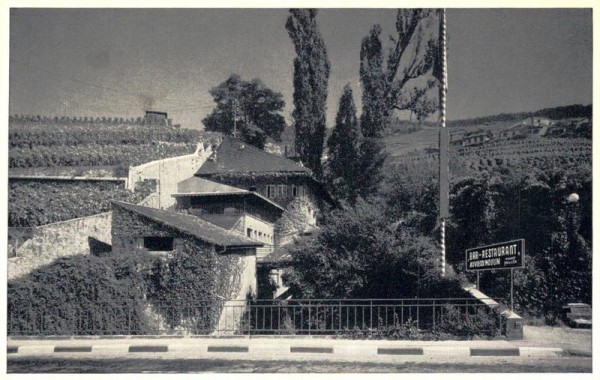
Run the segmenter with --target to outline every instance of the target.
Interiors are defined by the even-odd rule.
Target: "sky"
[[[174,122],[189,128],[202,128],[201,120],[215,107],[208,91],[234,73],[246,80],[259,78],[270,88],[283,94],[286,105],[283,114],[289,121],[292,110],[294,48],[284,26],[289,11],[284,9],[11,9],[10,21],[9,114],[130,117],[143,116],[144,109],[167,111]],[[447,14],[448,32],[448,92],[447,113],[450,120],[509,112],[529,111],[563,105],[592,103],[592,11],[587,9],[450,9]],[[388,35],[394,33],[395,9],[320,9],[318,20],[331,64],[328,104],[328,126],[332,127],[344,84],[350,83],[360,110],[359,54],[361,41],[373,24],[381,24],[385,43]]]

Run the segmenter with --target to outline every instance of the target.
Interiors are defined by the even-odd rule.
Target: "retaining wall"
[[[16,249],[15,256],[8,259],[8,280],[25,275],[42,266],[49,264],[58,258],[71,256],[79,254],[89,254],[88,236],[111,245],[110,227],[112,218],[111,211],[100,214],[49,224],[35,228],[32,237]]]
[[[11,256],[8,260],[8,280],[25,275],[37,268],[49,264],[57,258],[89,253],[88,237],[92,237],[107,244],[111,244],[111,228],[112,212],[99,214],[50,224],[34,228],[32,237],[19,246],[11,245]],[[195,153],[177,157],[154,161],[145,164],[130,168],[126,184],[127,188],[133,191],[137,182],[146,179],[157,179],[157,191],[138,204],[145,206],[164,209],[173,205],[175,201],[171,194],[177,192],[177,183],[185,179],[192,177],[211,154],[212,148],[200,143]]]

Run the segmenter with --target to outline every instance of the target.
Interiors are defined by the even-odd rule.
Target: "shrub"
[[[478,307],[475,314],[465,314],[455,307],[446,306],[441,322],[433,329],[434,333],[448,334],[457,337],[471,339],[476,336],[495,336],[500,334],[499,320],[492,310]]]

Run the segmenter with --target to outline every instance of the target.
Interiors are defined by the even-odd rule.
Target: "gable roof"
[[[236,173],[249,174],[253,173],[257,174],[268,173],[292,173],[312,176],[312,171],[292,160],[266,152],[240,140],[225,136],[222,142],[212,155],[200,168],[195,175],[201,177],[222,174],[231,174]]]
[[[141,206],[123,202],[113,201],[113,205],[145,217],[159,223],[175,229],[209,243],[224,247],[259,247],[265,244],[250,239],[242,235],[225,229],[198,217],[191,215]]]
[[[235,226],[240,220],[243,216],[239,214],[203,214],[198,216],[211,223],[221,227],[227,230],[232,230]]]

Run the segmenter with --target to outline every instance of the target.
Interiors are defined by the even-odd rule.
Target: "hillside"
[[[458,127],[482,125],[489,123],[508,122],[506,123],[517,122],[531,116],[542,117],[554,120],[558,120],[572,118],[586,118],[591,119],[592,115],[592,105],[573,105],[549,108],[530,112],[506,113],[481,117],[449,121],[448,123],[448,127],[453,128]]]
[[[9,168],[27,168],[86,167],[105,166],[117,166],[124,168],[155,160],[193,153],[200,141],[209,141],[211,134],[193,130],[179,129],[165,126],[124,123],[85,122],[80,120],[74,120],[69,123],[44,120],[40,121],[27,121],[11,118],[9,122]],[[62,171],[54,169],[52,173],[59,173]],[[44,170],[36,170],[37,175]]]
[[[127,179],[129,168],[151,161],[194,153],[199,143],[210,144],[217,138],[217,134],[174,128],[164,125],[148,124],[138,121],[113,120],[63,119],[10,117],[9,122],[9,196],[8,202],[9,227],[32,227],[92,215],[110,210],[111,199],[137,203],[156,190],[156,182],[138,183],[134,192],[126,189],[124,180],[105,178],[111,181],[65,181],[60,178],[40,178],[38,177],[118,177]],[[29,176],[37,176],[35,181]]]

